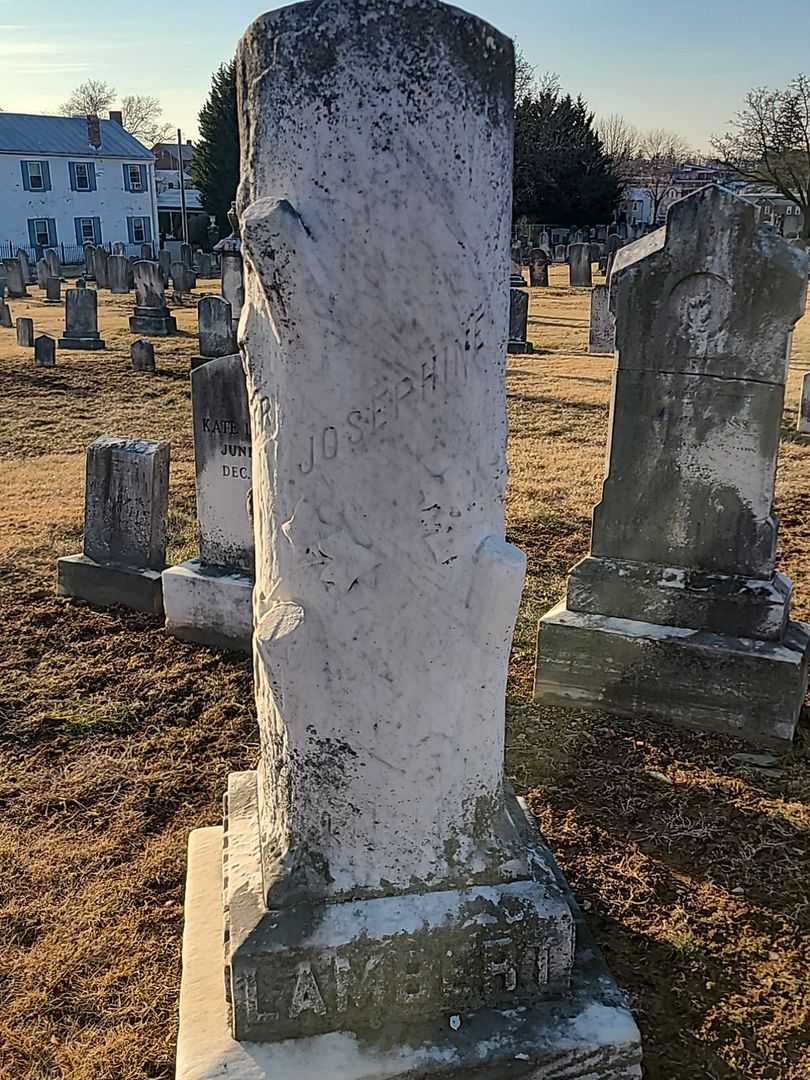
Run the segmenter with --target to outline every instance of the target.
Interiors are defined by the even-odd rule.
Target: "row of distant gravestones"
[[[165,303],[165,288],[158,262],[135,261],[132,269],[136,291],[136,308],[129,325],[133,331],[148,336],[168,336],[176,332],[176,323]],[[200,357],[208,359],[236,352],[234,327],[239,311],[233,304],[241,304],[241,291],[232,289],[232,301],[218,296],[204,296],[198,303]],[[76,288],[68,289],[65,296],[65,331],[59,342],[59,348],[95,351],[106,347],[99,333],[97,291],[88,289],[84,278],[79,278]],[[48,335],[35,336],[33,319],[20,317],[16,322],[17,344],[22,347],[33,347],[36,367],[53,367],[56,363],[56,341]],[[131,345],[131,362],[136,370],[155,371],[155,349],[149,341],[139,339]],[[7,273],[11,269],[11,281],[16,297],[29,296],[20,261],[6,260]],[[12,315],[4,296],[8,285],[3,285],[0,300],[0,327],[13,328]],[[61,303],[61,284],[56,278],[56,290],[46,289],[44,303]],[[110,263],[119,258],[127,262],[124,256],[109,256]],[[241,265],[235,269],[241,282]],[[177,274],[185,273],[185,268],[178,266]],[[235,257],[229,255],[229,266]],[[20,276],[15,276],[14,270],[20,270]]]

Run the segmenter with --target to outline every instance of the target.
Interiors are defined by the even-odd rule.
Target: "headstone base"
[[[61,349],[90,351],[107,349],[105,341],[98,336],[93,337],[64,337],[59,339],[58,344]]]
[[[157,570],[137,569],[98,563],[81,554],[60,558],[57,563],[57,591],[60,596],[83,600],[102,607],[117,605],[133,610],[153,613],[159,616],[163,611],[161,572]]]
[[[254,582],[252,576],[235,570],[205,566],[197,559],[167,569],[163,573],[163,588],[167,632],[182,640],[233,651],[250,652],[252,640],[252,594]]]
[[[624,1000],[593,943],[559,871],[524,809],[513,802],[514,810],[526,825],[531,858],[539,859],[548,883],[575,921],[577,942],[572,980],[567,992],[520,1008],[482,1009],[452,1013],[437,1007],[437,1018],[429,1023],[387,1025],[363,1038],[341,1031],[271,1043],[237,1042],[231,1037],[222,968],[223,918],[223,829],[212,828],[195,831],[190,836],[176,1080],[213,1080],[224,1075],[233,1080],[392,1080],[435,1075],[443,1080],[519,1080],[553,1075],[556,1080],[638,1080],[641,1076],[640,1034]],[[255,773],[243,773],[230,777],[227,862],[229,899],[242,903],[251,880],[261,896],[258,826],[239,817],[234,802],[246,809],[252,802],[238,796],[256,785]],[[391,905],[393,917],[402,917],[400,897],[376,902]],[[246,824],[253,831],[252,843],[244,834]],[[420,898],[424,903],[437,894],[427,893]]]
[[[172,316],[167,314],[136,314],[130,317],[129,324],[131,331],[136,334],[148,336],[173,336],[177,331],[176,319]]]
[[[699,730],[715,731],[782,749],[791,745],[807,688],[810,650],[810,626],[790,621],[783,642],[765,641],[571,611],[563,601],[540,620],[535,699],[546,704],[601,711],[638,718],[643,715]]]
[[[507,345],[507,353],[511,355],[529,355],[533,354],[533,343],[526,341],[509,341]]]

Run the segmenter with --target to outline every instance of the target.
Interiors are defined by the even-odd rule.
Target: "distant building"
[[[0,113],[0,240],[12,248],[23,247],[38,259],[46,247],[62,249],[64,261],[80,255],[84,243],[108,244],[124,242],[134,253],[157,236],[158,219],[154,159],[152,153],[122,127],[118,119],[101,120],[96,117],[69,117]]]
[[[804,219],[801,208],[778,192],[756,192],[748,190],[741,193],[742,197],[753,204],[757,208],[759,220],[774,227],[779,233],[787,239],[796,239],[801,235]]]
[[[676,201],[711,183],[717,183],[734,190],[740,190],[746,183],[731,171],[719,164],[710,162],[699,164],[687,164],[673,167],[668,175],[644,175],[644,164],[639,162],[639,171],[624,187],[618,213],[618,221],[639,236],[644,231],[664,224],[670,207]],[[661,198],[655,212],[656,195]]]
[[[194,146],[190,140],[183,144],[159,143],[152,148],[156,164],[157,199],[159,223],[159,234],[162,242],[183,240],[182,216],[181,173],[180,163],[182,157],[182,173],[185,186],[185,198],[190,240],[202,244],[207,233],[209,218],[203,208],[200,190],[194,187],[191,169],[194,158]]]

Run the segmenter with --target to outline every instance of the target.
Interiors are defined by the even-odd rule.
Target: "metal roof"
[[[0,153],[22,153],[40,155],[58,155],[95,158],[111,157],[132,160],[154,160],[151,152],[116,122],[109,120],[100,120],[102,147],[97,150],[90,146],[88,139],[88,126],[86,117],[68,117],[35,115],[1,112],[0,117]]]

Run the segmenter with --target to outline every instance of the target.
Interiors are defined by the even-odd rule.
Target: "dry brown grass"
[[[173,1076],[186,837],[192,827],[218,822],[227,772],[252,766],[258,753],[249,662],[174,642],[148,617],[65,604],[53,596],[53,560],[80,547],[84,446],[101,432],[172,438],[171,556],[178,559],[193,546],[193,469],[186,371],[193,337],[158,343],[158,376],[133,373],[128,362],[127,300],[103,294],[101,322],[110,348],[101,354],[60,354],[55,371],[36,371],[9,331],[0,331],[0,382],[6,406],[0,441],[4,481],[0,523],[0,594],[4,611],[0,662],[0,1078],[7,1080],[168,1080]],[[547,352],[510,363],[510,537],[529,553],[529,576],[515,643],[509,693],[508,772],[530,803],[581,900],[615,975],[630,992],[645,1038],[647,1076],[656,1080],[693,1080],[697,1077],[796,1080],[808,1077],[810,827],[808,758],[801,748],[767,771],[744,767],[732,757],[747,748],[730,740],[668,730],[660,725],[537,707],[530,700],[536,619],[561,596],[566,570],[587,550],[590,515],[602,478],[611,364],[586,355],[587,293],[569,289],[555,268],[551,290],[533,292],[529,337]],[[810,319],[797,335],[779,476],[783,567],[796,582],[798,614],[810,618],[810,559],[806,537],[809,445],[793,436],[800,372],[810,368]],[[12,304],[15,315],[33,314],[39,330],[60,331],[61,311],[45,307],[38,298]],[[179,311],[180,328],[192,332],[193,312]]]

